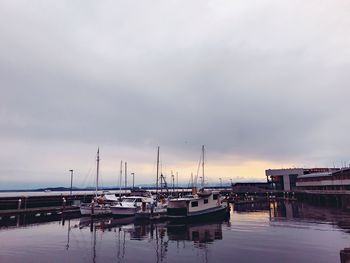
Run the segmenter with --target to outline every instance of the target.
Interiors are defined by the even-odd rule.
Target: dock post
[[[21,208],[21,205],[22,201],[20,198],[18,201],[18,210],[22,209]]]
[[[66,202],[66,200],[64,196],[62,199],[63,203],[62,210],[63,212],[65,210]]]
[[[95,204],[94,200],[92,200],[91,205],[91,215],[94,215],[94,206]]]

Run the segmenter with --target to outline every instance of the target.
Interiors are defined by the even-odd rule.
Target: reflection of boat
[[[222,233],[222,226],[220,221],[216,223],[198,224],[174,224],[176,225],[168,224],[167,228],[169,240],[188,240],[200,243],[204,243],[213,242],[216,240],[220,240],[223,238]]]
[[[199,192],[194,195],[189,196],[181,198],[170,199],[168,202],[167,214],[170,219],[199,218],[209,215],[216,214],[225,213],[228,208],[227,204],[222,204],[220,198],[220,191],[210,191],[203,188]],[[202,176],[202,186],[204,186],[204,146],[202,146],[202,158],[201,156],[203,173]]]
[[[134,222],[134,218],[132,217],[115,218],[111,217],[99,218],[81,217],[79,223],[79,228],[84,228],[91,227],[92,225],[100,229],[106,229],[119,226],[126,225],[130,224]]]
[[[99,197],[97,196],[98,190],[99,170],[99,160],[100,162],[99,154],[99,150],[98,148],[96,162],[97,163],[96,178],[96,184],[95,197],[92,201],[91,203],[82,203],[80,206],[80,211],[82,215],[101,215],[110,214],[111,212],[110,208],[110,204],[105,202],[106,200],[104,196],[105,195],[103,195]]]

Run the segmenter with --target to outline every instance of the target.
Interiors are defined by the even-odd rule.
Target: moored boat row
[[[130,196],[117,197],[115,194],[108,194],[104,193],[99,196],[97,195],[98,189],[99,165],[99,151],[98,149],[96,161],[97,162],[96,185],[96,195],[91,203],[82,203],[80,206],[80,211],[83,216],[101,216],[105,215],[122,216],[135,216],[136,219],[151,220],[163,219],[167,218],[173,220],[199,218],[209,215],[223,213],[228,210],[228,206],[221,201],[220,191],[211,191],[202,189],[197,192],[194,187],[193,194],[182,197],[172,198],[173,197],[166,198],[157,196],[153,196],[149,193],[145,191],[132,192]],[[203,173],[202,178],[202,185],[204,181],[204,145],[202,148],[203,153],[202,162]],[[157,160],[159,160],[159,147],[158,152]],[[158,168],[157,170],[157,181],[158,179]]]

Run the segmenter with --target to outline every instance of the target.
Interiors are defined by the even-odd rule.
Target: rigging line
[[[95,163],[95,157],[93,162],[92,162],[87,174],[86,175],[83,182],[82,186],[87,187],[88,185],[87,185],[86,185],[88,178],[90,181],[89,180],[89,184],[91,180],[91,184],[92,183],[92,171],[95,167],[95,164],[92,163]],[[92,184],[89,185],[89,186],[93,185]]]
[[[202,154],[200,154],[199,163],[198,162],[197,172],[194,180],[194,184],[197,188],[197,182],[199,174],[199,172],[201,164],[202,158]]]

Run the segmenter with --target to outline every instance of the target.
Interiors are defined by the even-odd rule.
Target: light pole
[[[132,188],[134,189],[134,177],[135,173],[131,173],[131,174],[133,178]]]
[[[232,187],[233,181],[232,183],[232,179],[230,179],[231,185]]]
[[[69,170],[71,173],[71,178],[70,191],[70,195],[72,195],[72,189],[73,175],[73,169]]]

